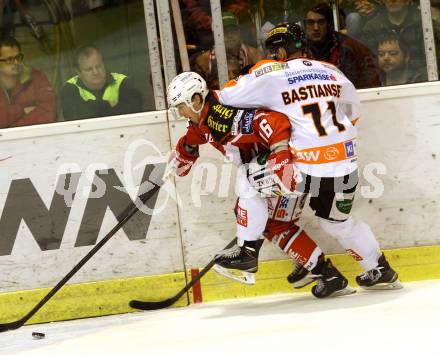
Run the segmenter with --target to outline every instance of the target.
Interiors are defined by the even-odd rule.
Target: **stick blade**
[[[17,321],[8,323],[0,324],[0,333],[3,332],[9,331],[10,330],[14,330],[19,328],[24,325],[25,322],[21,321],[23,320],[19,320]]]
[[[149,301],[131,300],[128,305],[132,308],[140,310],[156,310],[166,308],[170,306],[176,302],[177,301],[174,297],[161,301],[152,302],[154,301]]]

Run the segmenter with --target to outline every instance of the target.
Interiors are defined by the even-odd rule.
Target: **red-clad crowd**
[[[56,118],[56,97],[48,80],[43,72],[29,67],[23,64],[23,57],[20,44],[14,38],[4,38],[0,42],[0,128],[15,127],[54,122]]]

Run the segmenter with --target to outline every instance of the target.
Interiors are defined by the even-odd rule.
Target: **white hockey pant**
[[[242,166],[241,166],[237,175],[237,191],[239,196],[239,200],[237,210],[237,228],[236,235],[240,245],[240,240],[252,241],[260,239],[260,237],[264,232],[268,219],[268,211],[267,200],[261,197],[255,189],[249,184],[246,174],[246,169]]]
[[[379,245],[373,233],[368,225],[361,221],[355,221],[351,216],[348,219],[342,222],[338,222],[330,221],[319,217],[319,222],[322,229],[336,239],[347,252],[349,254],[359,263],[364,270],[370,270],[374,268],[378,265],[378,260],[381,254]]]

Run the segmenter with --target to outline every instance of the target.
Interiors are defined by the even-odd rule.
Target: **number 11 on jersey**
[[[318,102],[302,106],[302,110],[304,115],[311,114],[315,128],[317,132],[320,137],[328,135],[322,123],[322,113]],[[337,127],[338,131],[341,132],[345,131],[345,126],[337,121],[335,103],[332,101],[327,101],[327,110],[330,110],[331,114],[332,120],[333,125]]]

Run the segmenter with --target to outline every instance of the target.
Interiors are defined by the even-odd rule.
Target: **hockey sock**
[[[322,253],[322,251],[303,229],[297,226],[295,226],[286,231],[272,236],[268,236],[267,239],[271,241],[303,267],[310,271],[317,265],[318,259]]]

